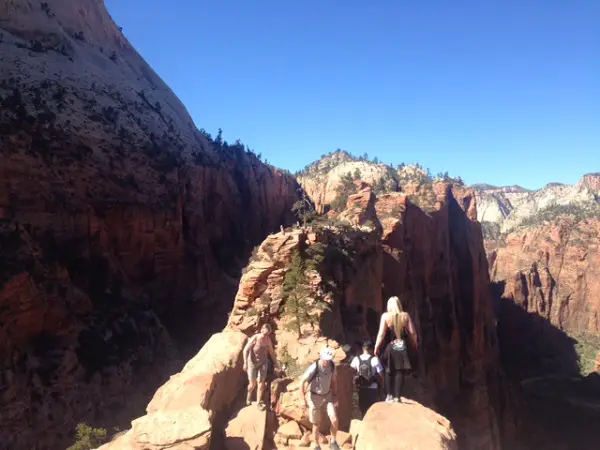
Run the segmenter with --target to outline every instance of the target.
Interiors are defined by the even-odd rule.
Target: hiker
[[[319,444],[321,435],[319,428],[322,422],[324,409],[330,418],[331,426],[330,430],[331,434],[330,447],[333,450],[341,450],[336,440],[338,427],[338,422],[336,410],[337,406],[337,384],[335,366],[333,361],[334,351],[328,347],[321,349],[319,360],[311,364],[303,376],[301,386],[301,391],[305,408],[308,408],[310,422],[312,425],[312,434],[314,445],[314,450],[320,450]],[[310,390],[308,402],[307,400],[306,389],[307,384]]]
[[[246,404],[251,405],[251,400],[252,394],[258,383],[257,396],[257,402],[260,409],[265,408],[264,397],[263,395],[264,391],[267,373],[269,355],[273,363],[275,371],[279,373],[280,367],[278,363],[270,336],[271,332],[271,328],[269,324],[263,324],[259,332],[250,338],[246,344],[243,351],[243,370],[247,371],[249,382]]]
[[[378,357],[373,354],[373,344],[371,340],[365,340],[362,345],[362,353],[354,358],[351,363],[351,366],[357,373],[354,381],[358,391],[359,408],[363,417],[371,406],[379,400],[380,396],[380,389],[384,383],[383,375],[384,369]]]
[[[408,313],[402,311],[402,307],[398,297],[394,296],[387,301],[387,312],[382,314],[380,325],[375,347],[375,354],[379,355],[382,344],[387,331],[389,330],[391,334],[391,341],[386,347],[383,354],[383,360],[386,366],[385,374],[386,402],[400,402],[405,375],[411,372],[412,366],[408,355],[406,338],[410,335],[415,351],[418,345],[417,335],[410,317]]]

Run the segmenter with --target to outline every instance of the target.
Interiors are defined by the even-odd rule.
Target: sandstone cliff
[[[396,293],[414,318],[422,344],[412,355],[419,377],[408,381],[405,395],[445,415],[451,421],[462,449],[500,449],[503,432],[510,433],[511,416],[500,372],[487,266],[472,192],[465,190],[454,196],[450,184],[434,184],[427,193],[415,191],[413,199],[423,195],[423,206],[432,196],[434,201],[425,211],[412,203],[408,194],[392,193],[375,198],[368,188],[352,196],[343,215],[348,224],[319,220],[306,229],[294,228],[269,236],[254,254],[244,273],[224,335],[241,332],[250,336],[264,321],[274,323],[278,357],[287,367],[291,379],[274,383],[271,399],[276,416],[271,419],[244,409],[236,413],[236,402],[229,397],[227,408],[232,416],[229,426],[214,418],[210,426],[212,439],[228,448],[228,443],[248,439],[247,448],[262,448],[253,444],[263,436],[266,442],[280,449],[292,448],[307,438],[308,421],[300,398],[297,377],[315,357],[325,343],[336,349],[340,381],[340,424],[343,431],[352,433],[351,376],[347,363],[359,340],[375,335],[385,298]],[[301,282],[304,298],[317,322],[303,322],[299,330],[293,325],[294,316],[286,312],[286,277],[297,263],[297,254],[305,262],[306,278]],[[181,373],[158,391],[182,399],[172,403],[163,396],[164,412],[182,414],[200,403],[205,388],[191,388]],[[143,447],[145,437],[140,431],[154,422],[158,410],[148,407],[148,415],[134,422],[134,427],[127,435],[106,448],[112,450]],[[195,431],[181,431],[181,449],[203,430],[209,417]],[[241,345],[211,350],[239,356]],[[250,425],[249,417],[264,424],[263,432]]]
[[[371,185],[377,193],[401,191],[403,186],[410,184],[430,183],[433,179],[427,172],[417,165],[406,165],[402,164],[397,167],[381,163],[376,160],[370,161],[366,156],[356,157],[344,151],[337,151],[328,155],[323,155],[321,159],[309,165],[296,175],[298,180],[315,204],[318,213],[324,213],[344,190],[343,177],[349,176],[355,179],[357,183],[363,182]],[[347,192],[344,194],[351,194],[355,192]]]
[[[127,423],[132,414],[138,414],[153,390],[178,367],[177,349],[192,355],[209,335],[223,326],[237,286],[237,280],[251,250],[270,231],[293,220],[288,210],[297,198],[297,181],[262,163],[241,144],[230,145],[197,130],[183,105],[131,46],[109,16],[101,0],[27,2],[23,0],[0,0],[0,434],[0,448],[64,448],[72,439],[72,430],[78,421],[109,426]]]
[[[586,174],[576,185],[566,185],[558,183],[550,183],[540,190],[531,191],[516,186],[499,188],[485,185],[473,186],[476,190],[478,203],[478,220],[485,224],[495,235],[508,232],[519,226],[529,226],[536,221],[536,216],[554,214],[558,212],[579,210],[582,214],[593,213],[600,199],[600,174]]]
[[[518,349],[509,363],[513,366],[523,362],[526,367],[521,367],[523,375],[534,376],[555,372],[571,375],[589,372],[593,367],[594,349],[598,351],[596,337],[600,335],[600,220],[588,219],[577,223],[571,215],[561,215],[536,227],[524,228],[508,235],[502,245],[496,246],[490,251],[491,275],[496,287],[499,318],[507,327],[504,343],[509,348]],[[577,356],[575,345],[571,338],[577,339],[581,350]],[[586,349],[593,346],[591,353]]]

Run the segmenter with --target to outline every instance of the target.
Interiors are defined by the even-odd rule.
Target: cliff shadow
[[[511,378],[521,381],[529,378],[553,376],[566,377],[576,377],[580,374],[579,359],[575,346],[577,341],[543,317],[537,314],[528,312],[521,306],[509,298],[504,297],[505,281],[491,283],[494,311],[497,318],[497,331],[499,341],[501,364]]]
[[[511,299],[504,297],[505,282],[493,282],[491,286],[494,310],[496,315],[501,365],[519,394],[519,406],[515,411],[520,425],[516,438],[519,448],[532,449],[544,448],[550,450],[596,450],[600,437],[600,374],[593,374],[583,378],[580,373],[579,357],[575,346],[577,341],[539,315],[527,311]]]

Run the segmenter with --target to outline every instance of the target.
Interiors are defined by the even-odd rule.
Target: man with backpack
[[[379,400],[380,396],[380,387],[383,386],[383,375],[384,369],[378,357],[373,354],[373,343],[369,340],[365,340],[362,345],[362,354],[354,358],[351,363],[351,367],[356,370],[357,374],[353,380],[358,391],[359,408],[363,417],[371,406]]]
[[[337,384],[335,366],[333,359],[334,353],[331,348],[326,347],[321,350],[319,360],[311,364],[305,373],[302,380],[301,387],[301,391],[305,408],[308,408],[309,415],[309,419],[312,425],[312,434],[314,445],[314,450],[320,450],[320,439],[321,435],[319,428],[322,423],[323,412],[326,411],[331,423],[331,433],[330,448],[333,450],[341,450],[336,440],[338,427],[337,410]],[[306,390],[307,385],[310,390],[307,401]]]

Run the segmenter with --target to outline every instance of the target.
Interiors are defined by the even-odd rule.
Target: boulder
[[[362,424],[362,421],[357,419],[353,419],[352,421],[351,419],[350,429],[349,431],[352,438],[352,444],[354,445],[360,433],[361,428]]]
[[[298,423],[292,420],[288,422],[281,425],[277,431],[279,435],[287,437],[291,439],[301,439],[303,435],[302,431]]]
[[[450,423],[447,419],[433,411],[415,402],[409,403],[389,403],[379,402],[372,406],[366,414],[355,446],[355,450],[458,450],[455,433]]]
[[[158,389],[147,408],[147,412],[184,409],[191,406],[199,405],[213,414],[222,412],[227,406],[231,404],[246,380],[242,367],[242,353],[247,337],[242,332],[226,331],[212,336],[202,348],[199,353],[186,364],[181,372],[171,377],[169,381]]]
[[[241,409],[229,422],[225,432],[225,450],[262,450],[265,435],[267,411],[262,411],[254,405]]]
[[[176,450],[208,450],[210,445],[211,427],[209,412],[197,406],[185,410],[153,413],[133,421],[131,430],[110,443],[101,446],[98,450],[161,450],[165,449]]]
[[[304,406],[304,401],[303,401],[300,389],[300,381],[296,380],[288,385],[286,391],[281,394],[277,407],[276,413],[280,416],[286,419],[295,421],[307,428],[311,427],[308,417],[308,412]]]
[[[244,383],[245,375],[243,371],[241,354],[247,338],[242,332],[228,331],[213,335],[196,356],[187,363],[181,372],[171,377],[157,392],[147,408],[147,415],[133,421],[131,430],[106,446],[100,447],[104,450],[135,450],[190,449],[199,450],[208,448],[213,427],[221,428],[221,422]],[[245,414],[232,425],[231,432],[247,431],[244,425]],[[262,421],[252,426],[260,428],[261,422],[264,437],[265,421],[264,417]],[[252,422],[259,416],[253,415]]]

